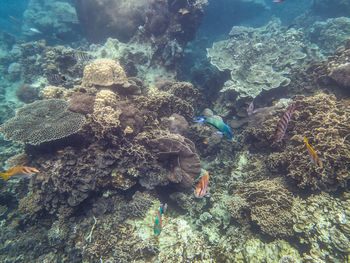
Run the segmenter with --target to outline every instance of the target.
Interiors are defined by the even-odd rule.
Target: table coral
[[[33,145],[38,145],[42,143],[60,139],[76,133],[80,130],[85,122],[85,117],[80,114],[68,111],[66,102],[62,100],[53,99],[51,100],[41,100],[27,105],[17,110],[15,117],[11,119],[1,126],[1,132],[6,140],[12,140]]]
[[[299,67],[301,63],[307,60],[307,55],[302,48],[306,46],[303,34],[299,31],[291,30],[284,32],[279,21],[274,20],[265,26],[257,29],[239,26],[234,26],[229,34],[229,39],[213,43],[212,48],[207,49],[207,55],[211,63],[221,71],[228,70],[231,74],[231,79],[227,81],[221,91],[222,92],[232,91],[236,93],[237,99],[248,97],[255,97],[265,91],[288,85],[290,81],[289,74],[294,67]]]

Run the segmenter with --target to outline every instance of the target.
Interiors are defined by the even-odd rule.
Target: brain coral
[[[38,145],[42,143],[63,138],[78,132],[85,122],[85,117],[78,113],[74,113],[67,110],[67,105],[65,101],[56,99],[52,99],[50,100],[41,100],[27,105],[17,110],[15,117],[9,120],[1,126],[1,133],[6,140],[12,140],[33,145]]]
[[[122,85],[127,79],[126,75],[123,69],[119,64],[119,63],[111,59],[106,59],[97,59],[85,67],[82,82],[83,86],[91,86],[106,87]]]
[[[229,35],[229,39],[223,41],[215,42],[211,48],[207,49],[207,55],[211,63],[221,71],[229,70],[232,78],[226,82],[221,92],[225,92],[231,90],[237,93],[238,98],[251,97],[255,97],[265,90],[269,90],[288,85],[290,81],[289,74],[293,68],[300,65],[307,55],[303,50],[304,42],[302,33],[294,30],[284,31],[279,21],[274,20],[262,28],[253,28],[238,26],[233,27]]]

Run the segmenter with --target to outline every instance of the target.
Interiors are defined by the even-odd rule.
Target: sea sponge
[[[93,112],[94,102],[95,98],[92,96],[85,93],[77,92],[75,93],[74,93],[68,103],[68,110],[86,115],[86,114],[91,113]]]
[[[74,113],[67,110],[67,105],[65,101],[56,99],[49,100],[40,100],[27,105],[17,110],[16,116],[0,126],[2,134],[6,140],[11,140],[19,142],[26,143],[33,145],[38,145],[42,143],[51,141],[63,138],[76,133],[79,131],[85,122],[85,117],[78,113]]]
[[[123,69],[118,62],[111,59],[101,58],[103,59],[97,59],[85,67],[82,82],[83,86],[87,86],[108,87],[121,85],[127,81],[127,77]]]

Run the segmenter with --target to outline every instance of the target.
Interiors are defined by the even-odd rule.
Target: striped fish
[[[293,114],[295,110],[299,104],[299,102],[295,102],[295,103],[289,106],[279,121],[276,128],[274,142],[277,143],[281,142],[284,137],[285,134],[289,123]]]
[[[74,53],[74,57],[77,62],[82,62],[80,63],[87,62],[93,59],[92,55],[91,55],[86,52],[81,51],[77,51]]]

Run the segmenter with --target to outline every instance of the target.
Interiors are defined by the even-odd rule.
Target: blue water
[[[349,262],[350,241],[349,220],[350,128],[349,124],[350,78],[350,1],[312,0],[207,0],[169,0],[0,0],[0,171],[0,262],[253,262],[328,262],[332,263]],[[211,122],[193,122],[210,116]]]

